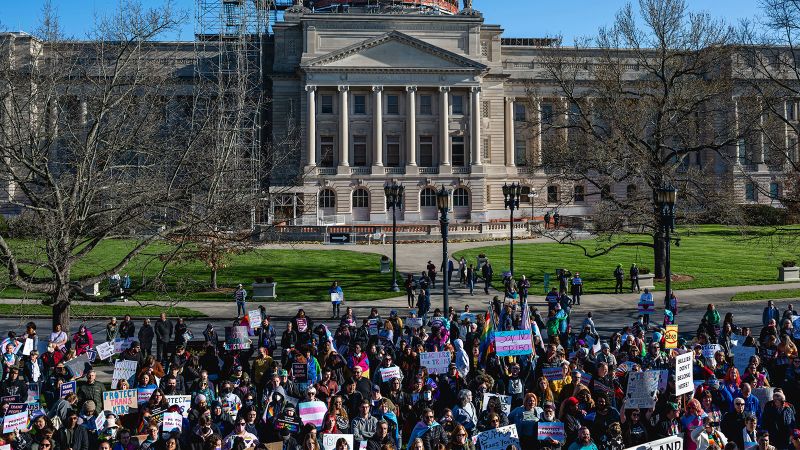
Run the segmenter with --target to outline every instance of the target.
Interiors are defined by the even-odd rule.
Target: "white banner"
[[[517,425],[510,425],[508,426],[500,427],[482,432],[477,435],[477,439],[480,445],[481,450],[506,450],[510,445],[514,448],[521,448],[516,426]]]
[[[509,396],[491,393],[485,393],[483,397],[483,403],[482,410],[486,410],[488,405],[489,399],[492,397],[497,397],[500,401],[502,408],[503,412],[507,415],[509,415],[511,410],[511,404],[512,398]]]
[[[643,444],[636,447],[631,447],[625,450],[683,450],[683,441],[682,437],[676,436],[671,437],[665,438]]]
[[[676,383],[675,381],[676,390],[675,395],[677,396],[694,391],[693,372],[693,364],[694,356],[693,352],[689,352],[676,357]]]
[[[427,368],[429,374],[445,374],[451,361],[451,355],[449,351],[443,351],[439,352],[423,352],[419,354],[420,362],[420,366],[423,366]]]
[[[655,407],[660,375],[659,371],[647,371],[645,372],[629,372],[627,390],[625,398],[625,409],[651,409]]]
[[[105,360],[112,357],[114,354],[114,344],[111,342],[106,342],[96,346],[95,349],[97,352],[98,356],[101,360]]]

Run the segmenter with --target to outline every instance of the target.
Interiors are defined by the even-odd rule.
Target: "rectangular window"
[[[464,115],[464,97],[460,95],[452,95],[452,110],[451,115]]]
[[[524,103],[514,102],[514,120],[518,122],[523,122],[527,120],[527,116],[526,107]]]
[[[367,137],[364,135],[353,135],[353,165],[358,167],[362,167],[367,165]]]
[[[792,101],[788,101],[786,105],[786,114],[787,120],[792,121],[794,121],[796,116],[795,110],[796,106],[796,103]]]
[[[395,95],[387,95],[387,114],[395,115],[399,114],[399,96]]]
[[[335,141],[334,136],[320,136],[320,146],[321,158],[320,162],[321,166],[326,167],[334,167]]]
[[[490,163],[491,151],[491,141],[489,137],[487,137],[482,139],[482,158],[484,162],[489,163]]]
[[[796,163],[798,158],[797,153],[798,142],[797,137],[791,136],[788,139],[787,156],[792,163]]]
[[[551,125],[553,121],[553,106],[550,104],[541,104],[541,119],[542,123],[547,125]]]
[[[353,111],[354,115],[362,115],[366,114],[366,96],[362,95],[354,95],[354,107]]]
[[[452,136],[452,165],[455,167],[462,167],[466,166],[466,160],[464,138],[463,136]]]
[[[432,115],[432,95],[420,95],[420,115]]]
[[[581,203],[585,201],[585,189],[583,185],[578,185],[574,187],[574,192],[573,196],[574,202],[579,203]]]
[[[387,156],[386,165],[389,167],[396,167],[400,166],[400,135],[388,135],[387,138]]]
[[[333,96],[329,95],[321,95],[321,105],[320,114],[333,114]]]
[[[745,186],[745,197],[746,201],[756,201],[757,197],[756,188],[754,183],[747,183]]]
[[[419,148],[420,156],[420,162],[419,160],[420,167],[433,167],[433,136],[420,136]]]
[[[547,187],[547,201],[549,204],[558,203],[559,199],[559,193],[558,186],[551,185]]]
[[[773,199],[778,199],[780,195],[780,186],[777,182],[774,182],[770,183],[770,198]]]
[[[514,142],[515,160],[517,166],[527,166],[527,141],[523,139],[518,139]]]
[[[744,165],[748,164],[747,152],[746,141],[744,138],[740,138],[737,143],[737,156],[739,164]]]

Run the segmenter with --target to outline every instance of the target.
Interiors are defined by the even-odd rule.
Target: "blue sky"
[[[506,37],[535,37],[563,35],[566,43],[570,43],[577,37],[595,35],[598,27],[612,23],[616,12],[625,4],[626,0],[571,0],[549,1],[525,0],[474,0],[474,7],[484,13],[487,23],[498,24],[504,27]],[[92,25],[95,16],[106,14],[118,4],[118,0],[51,0],[57,8],[64,29],[69,36],[83,37]],[[32,32],[36,29],[44,0],[0,0],[0,23],[5,30]],[[758,0],[687,0],[692,10],[704,10],[719,18],[735,23],[744,18],[751,18],[759,14]],[[191,40],[195,27],[190,19],[180,31],[168,39]],[[196,0],[172,0],[176,6],[186,10],[193,18]],[[144,5],[160,5],[164,0],[141,0]]]

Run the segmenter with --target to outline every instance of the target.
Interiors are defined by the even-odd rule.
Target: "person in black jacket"
[[[150,320],[146,318],[143,323],[142,327],[139,331],[138,336],[139,341],[141,344],[141,349],[144,356],[148,356],[152,354],[152,347],[154,336],[154,331],[152,325],[150,325]]]
[[[134,323],[131,319],[131,315],[125,315],[123,321],[119,324],[118,329],[119,338],[123,339],[130,338],[134,337],[136,328]]]
[[[167,347],[173,335],[173,325],[171,321],[167,319],[165,313],[161,313],[160,318],[156,323],[154,327],[157,349],[157,358],[162,364],[166,364],[167,356]]]
[[[62,428],[58,430],[56,440],[59,449],[66,450],[89,450],[89,440],[86,427],[78,426],[78,414],[74,410],[68,413]],[[130,434],[127,435],[130,439]]]
[[[421,419],[424,424],[430,428],[419,437],[423,442],[425,450],[435,450],[439,448],[439,445],[447,445],[448,440],[444,429],[442,426],[435,422],[434,412],[430,409],[424,409]]]
[[[377,422],[376,430],[372,437],[367,440],[367,450],[380,450],[385,445],[394,445],[394,442],[391,438],[388,433],[388,422],[382,419]]]

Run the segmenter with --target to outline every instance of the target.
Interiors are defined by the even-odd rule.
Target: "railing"
[[[439,168],[437,167],[419,167],[419,173],[422,174],[438,174],[439,172]]]
[[[465,167],[453,167],[452,169],[452,173],[455,174],[470,174],[471,172],[471,167],[467,166]]]
[[[336,175],[338,170],[334,167],[318,167],[317,170],[320,176],[321,175]]]
[[[534,172],[534,168],[527,166],[519,166],[515,169],[517,169],[517,174],[520,175],[528,175],[533,173]]]
[[[385,167],[385,174],[389,175],[396,174],[400,175],[405,174],[405,168],[403,167]]]
[[[321,225],[276,226],[272,229],[275,233],[292,234],[322,235],[326,233],[347,232],[351,233],[374,234],[378,233],[391,234],[393,230],[392,225],[351,225],[338,224],[329,226]],[[481,234],[493,232],[508,232],[510,222],[491,222],[489,223],[464,223],[450,224],[449,229],[450,233],[466,233]],[[440,224],[400,224],[394,228],[398,234],[419,234],[434,235],[440,232]],[[521,221],[514,221],[514,230],[528,230],[528,222]],[[330,219],[334,216],[326,216],[323,223]],[[336,220],[343,219],[343,216],[336,216]]]
[[[371,168],[369,167],[351,167],[351,174],[356,175],[367,175],[371,174]]]

